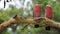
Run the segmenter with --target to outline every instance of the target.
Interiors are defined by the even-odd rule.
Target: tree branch
[[[17,24],[17,25],[21,23],[23,23],[27,24],[25,23],[29,24],[24,27],[24,28],[29,25],[30,24],[37,24],[35,23],[42,24],[46,24],[47,26],[54,27],[60,29],[60,23],[58,22],[56,22],[47,18],[43,18],[41,17],[37,18],[33,18],[21,19],[19,15],[18,17],[16,14],[16,16],[7,21],[6,21],[1,24],[0,25],[0,32],[4,31],[4,29],[5,29],[12,26],[12,25]]]

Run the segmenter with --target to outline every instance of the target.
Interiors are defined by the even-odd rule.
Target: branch
[[[17,16],[17,15],[13,17],[7,21],[6,21],[1,24],[0,25],[0,32],[4,31],[6,28],[10,27],[15,24],[17,24],[17,25],[21,23],[23,23],[27,24],[25,23],[29,24],[24,27],[24,28],[29,25],[30,24],[38,24],[36,23],[41,24],[46,24],[47,26],[54,27],[60,29],[60,23],[58,22],[56,22],[47,18],[41,18],[43,17],[35,18],[29,18],[23,19],[19,17],[21,16]]]
[[[4,31],[6,28],[10,27],[15,24],[17,24],[17,25],[21,23],[21,19],[20,16],[16,15],[15,16],[11,18],[7,21],[4,22],[0,24],[0,33]]]

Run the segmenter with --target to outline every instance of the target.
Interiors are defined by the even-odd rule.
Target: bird
[[[34,6],[33,17],[40,17],[41,9],[40,5],[38,4],[37,4]],[[39,26],[38,22],[35,22],[37,23],[33,26],[36,28],[40,27]]]
[[[53,17],[52,7],[50,5],[46,5],[46,8],[45,17],[49,19],[52,19]],[[46,30],[50,30],[50,26],[46,26]]]

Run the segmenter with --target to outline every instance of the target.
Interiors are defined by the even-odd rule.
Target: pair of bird
[[[45,12],[45,17],[49,19],[52,19],[53,18],[53,14],[52,7],[50,5],[46,5]],[[37,4],[34,6],[33,17],[40,17],[41,15],[41,6],[38,4]],[[39,24],[35,24],[35,28],[38,28],[39,26]],[[50,26],[48,26],[47,25],[46,30],[50,30]]]

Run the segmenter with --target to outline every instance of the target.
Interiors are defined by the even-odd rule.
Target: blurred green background
[[[53,20],[59,22],[60,22],[60,0],[32,0],[33,4],[33,6],[31,6],[31,9],[26,9],[28,10],[24,11],[24,8],[19,8],[18,10],[15,6],[11,5],[10,6],[11,9],[7,9],[7,10],[0,9],[0,23],[4,22],[4,21],[8,20],[12,17],[17,14],[24,17],[32,17],[33,12],[32,14],[33,10],[33,8],[36,3],[39,3],[41,7],[43,12],[45,12],[45,8],[47,4],[51,5],[53,10],[54,16]],[[4,34],[58,34],[58,33],[55,29],[51,29],[51,31],[46,31],[44,27],[34,28],[34,25],[28,26],[23,30],[20,30],[27,24],[21,24],[17,26],[17,29],[15,29],[14,28],[13,26],[12,29],[11,31],[11,29],[11,28],[8,28],[2,33]],[[26,16],[24,13],[24,12],[28,13]],[[44,16],[44,15],[45,14],[41,15]],[[12,31],[12,30],[14,29],[14,31]],[[23,0],[24,1],[26,0]],[[21,0],[20,0],[20,1],[21,1]]]

